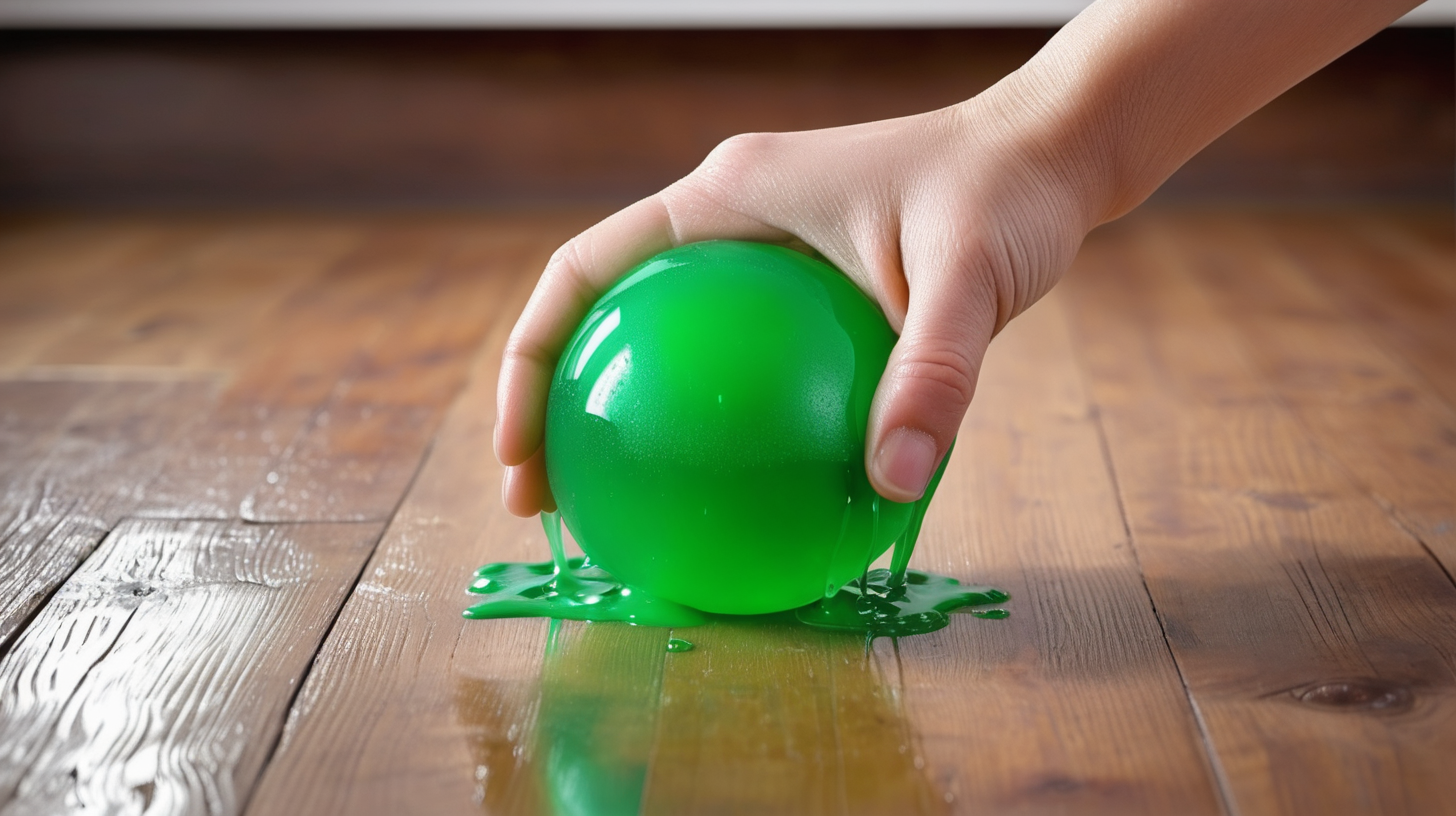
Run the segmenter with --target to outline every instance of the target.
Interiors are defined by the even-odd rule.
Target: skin
[[[716,238],[759,240],[818,250],[879,303],[900,337],[873,402],[866,448],[866,469],[878,493],[897,502],[917,499],[949,446],[972,399],[982,359],[992,336],[1058,282],[1090,229],[1130,212],[1196,152],[1253,111],[1419,4],[1407,0],[1099,0],[1067,25],[1029,62],[980,95],[948,108],[899,119],[808,132],[743,134],[724,141],[689,176],[589,228],[556,251],[507,343],[499,383],[495,451],[507,471],[502,493],[508,510],[524,517],[555,508],[545,474],[542,444],[547,390],[556,361],[571,333],[598,296],[632,265],[675,245]]]

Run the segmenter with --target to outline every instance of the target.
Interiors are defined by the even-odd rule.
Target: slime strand
[[[916,503],[905,530],[895,542],[890,570],[890,586],[895,587],[904,585],[909,561],[916,545],[926,512],[944,474],[955,445],[954,439],[929,483],[922,496]]]
[[[485,565],[478,570],[469,591],[486,597],[464,611],[464,617],[474,619],[518,617],[541,617],[593,621],[620,621],[639,625],[688,627],[703,624],[707,618],[701,612],[626,586],[584,558],[568,558],[565,554],[560,515],[553,512],[540,514],[542,523],[554,560],[543,563],[499,563]]]
[[[879,497],[864,470],[864,445],[874,393],[897,339],[879,307],[833,266],[783,247],[734,241],[711,241],[676,247],[635,266],[597,300],[568,343],[552,376],[546,408],[544,449],[547,479],[561,508],[540,518],[553,556],[544,564],[489,564],[478,571],[470,590],[481,598],[464,613],[473,618],[534,616],[684,627],[706,622],[708,614],[767,615],[797,609],[797,621],[864,633],[868,638],[932,631],[945,625],[953,609],[1005,601],[1005,592],[962,586],[954,579],[907,570],[925,515],[946,464],[944,459],[920,500],[902,504]],[[563,527],[592,559],[567,558]],[[890,570],[870,570],[873,562],[893,546]]]
[[[558,588],[572,587],[576,585],[573,578],[572,567],[566,555],[563,541],[561,520],[559,511],[541,512],[540,518],[551,552],[555,578],[555,583]]]

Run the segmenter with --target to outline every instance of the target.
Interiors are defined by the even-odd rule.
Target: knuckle
[[[772,151],[775,140],[775,134],[767,133],[743,133],[728,138],[717,145],[709,154],[699,169],[702,174],[711,177],[721,176],[727,174],[743,174],[764,162]]]
[[[507,363],[516,362],[539,361],[540,355],[540,349],[538,345],[524,338],[513,336],[507,341],[503,351],[503,358]]]
[[[922,392],[933,404],[963,407],[969,404],[974,394],[976,381],[976,365],[969,354],[957,348],[947,347],[935,349],[919,349],[910,357],[901,362],[898,373],[902,383]]]
[[[585,236],[578,235],[560,246],[554,251],[548,260],[545,269],[545,276],[566,275],[576,275],[582,264],[582,245]]]

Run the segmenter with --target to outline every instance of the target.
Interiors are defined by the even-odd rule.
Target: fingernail
[[[878,482],[900,495],[886,497],[899,501],[912,501],[922,496],[936,466],[937,448],[933,439],[926,433],[909,428],[898,428],[888,434],[877,453],[874,462]]]

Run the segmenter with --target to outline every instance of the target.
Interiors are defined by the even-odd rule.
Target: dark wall
[[[821,127],[922,111],[972,96],[1024,61],[1051,35],[1048,30],[919,30],[915,31],[593,32],[7,32],[0,40],[0,203],[9,207],[147,205],[420,205],[624,200],[653,191],[691,169],[715,143],[734,132]],[[1452,199],[1456,165],[1452,29],[1389,29],[1235,128],[1176,176],[1159,196],[1276,199]]]

